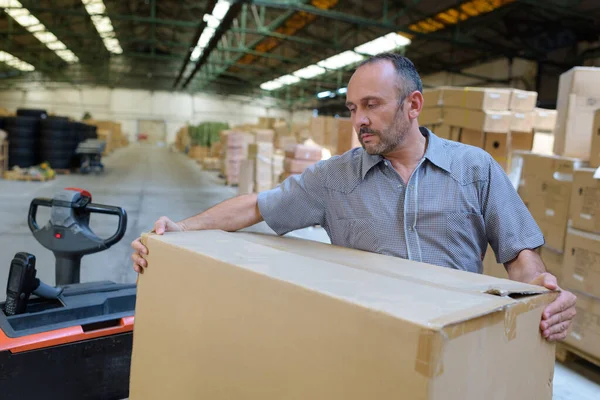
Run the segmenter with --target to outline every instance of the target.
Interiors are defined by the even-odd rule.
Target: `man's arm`
[[[528,283],[532,281],[540,275],[546,272],[545,266],[539,254],[532,250],[527,249],[520,252],[516,258],[504,264],[508,274],[509,279],[526,283]]]
[[[264,220],[258,207],[258,194],[252,193],[232,198],[218,204],[199,214],[178,222],[183,231],[206,230],[222,230],[231,232],[247,228]]]
[[[558,285],[556,277],[547,272],[544,264],[539,254],[531,250],[527,249],[520,252],[516,258],[504,264],[509,276],[509,279],[541,286],[551,290],[559,290],[560,294],[556,300],[546,307],[542,315],[540,326],[543,337],[550,341],[562,340],[566,338],[568,329],[572,320],[576,314],[575,306],[576,302],[576,296],[569,292],[561,289]]]

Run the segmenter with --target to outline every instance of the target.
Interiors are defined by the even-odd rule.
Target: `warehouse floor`
[[[81,281],[107,279],[119,282],[134,282],[136,277],[131,267],[129,244],[142,232],[151,229],[153,222],[162,215],[178,220],[192,215],[236,194],[237,190],[223,185],[216,173],[201,171],[200,167],[187,157],[164,148],[135,145],[120,150],[105,158],[106,172],[101,175],[64,175],[46,183],[30,182],[0,181],[0,287],[5,288],[10,262],[17,251],[28,251],[37,257],[38,277],[50,284],[54,284],[54,256],[34,239],[27,225],[27,216],[30,200],[37,196],[51,196],[57,191],[70,186],[81,187],[90,191],[96,203],[115,205],[125,208],[128,214],[128,227],[125,237],[109,251],[83,257]],[[572,363],[567,366],[557,363],[554,382],[555,394],[554,399],[592,400],[600,398],[600,368],[592,368],[588,365]],[[116,218],[107,216],[93,216],[91,226],[101,237],[109,237],[116,228]],[[295,235],[317,240],[328,241],[322,230],[309,228],[295,233]],[[40,209],[37,222],[44,224],[49,218],[48,210]],[[252,230],[270,231],[263,223]],[[5,298],[4,288],[0,293],[0,300]]]

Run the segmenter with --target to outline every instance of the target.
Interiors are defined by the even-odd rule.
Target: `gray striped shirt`
[[[488,153],[479,148],[440,138],[422,126],[421,133],[429,138],[426,152],[406,185],[390,163],[381,156],[370,155],[361,148],[356,148],[345,153],[317,163],[300,175],[290,177],[277,187],[259,194],[258,205],[265,222],[279,235],[313,225],[322,225],[333,244],[478,273],[482,273],[482,262],[489,242],[496,255],[497,262],[504,263],[516,257],[521,250],[536,248],[544,244],[543,234],[501,167]]]

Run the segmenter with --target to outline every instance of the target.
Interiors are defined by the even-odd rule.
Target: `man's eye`
[[[369,104],[366,106],[370,109],[372,109],[376,107],[378,105],[376,104]]]
[[[350,110],[349,108],[350,113],[353,113],[357,110],[355,108],[351,108]]]

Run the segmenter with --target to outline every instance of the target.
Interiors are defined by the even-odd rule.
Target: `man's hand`
[[[548,273],[542,273],[529,283],[541,286],[551,290],[560,290],[560,294],[556,300],[546,307],[542,315],[542,320],[540,324],[540,329],[544,338],[550,341],[559,341],[566,338],[567,332],[576,313],[575,305],[576,303],[576,296],[570,292],[560,289],[554,276]]]
[[[134,249],[134,253],[132,254],[133,268],[137,273],[142,273],[147,266],[147,262],[144,257],[148,254],[148,250],[141,242],[141,238],[138,238],[131,243],[131,247]],[[174,222],[168,218],[163,216],[156,221],[154,225],[154,232],[160,235],[164,234],[166,232],[175,232],[184,230],[183,224]]]

